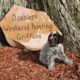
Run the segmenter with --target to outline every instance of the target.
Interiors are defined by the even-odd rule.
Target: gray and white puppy
[[[64,47],[62,43],[63,43],[63,37],[58,33],[50,33],[50,35],[48,37],[48,41],[43,47],[40,53],[40,54],[39,58],[40,62],[48,66],[49,71],[50,70],[54,69],[55,62],[55,58],[56,59],[62,60],[65,64],[71,63],[73,62],[69,60],[64,53]]]

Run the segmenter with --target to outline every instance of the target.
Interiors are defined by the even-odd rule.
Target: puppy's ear
[[[52,32],[51,32],[48,37],[48,42],[50,40],[53,34]]]
[[[64,39],[64,37],[60,35],[59,36],[59,43],[63,43]]]
[[[63,43],[64,39],[63,36],[60,36],[59,41],[59,43]]]
[[[56,34],[57,34],[58,39],[58,43],[63,43],[64,37],[63,39],[63,35],[62,35],[57,32]]]

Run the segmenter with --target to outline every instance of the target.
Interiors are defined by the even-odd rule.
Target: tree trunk
[[[80,25],[79,27],[80,21],[80,0],[0,0],[0,19],[2,19],[12,6],[14,4],[20,5],[25,7],[30,8],[37,10],[46,11],[47,13],[50,17],[55,23],[62,32],[64,35],[64,41],[65,49],[68,50],[76,51],[80,51],[80,28],[79,30]]]
[[[79,18],[77,19],[77,16],[79,16],[77,13],[79,12],[75,10],[78,9],[79,11],[80,7],[77,8],[75,2],[76,4],[78,0],[53,0],[53,2],[51,2],[50,7],[52,11],[51,12],[53,16],[53,19],[62,32],[63,32],[64,36],[64,43],[65,47],[67,50],[80,51],[80,31],[76,24],[75,19],[77,20],[79,20]],[[76,18],[75,16],[76,14]],[[52,4],[54,5],[51,5]]]

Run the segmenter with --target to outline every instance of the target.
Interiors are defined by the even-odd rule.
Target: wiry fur
[[[55,60],[56,58],[63,61],[63,62],[67,64],[72,62],[65,56],[64,51],[64,47],[62,43],[61,44],[62,39],[60,42],[60,38],[62,38],[62,36],[61,35],[57,33],[53,34],[54,33],[51,33],[48,38],[48,42],[44,45],[40,53],[39,59],[41,63],[46,64],[47,65],[49,70],[52,70],[53,69],[55,64]],[[54,37],[55,34],[55,38]]]

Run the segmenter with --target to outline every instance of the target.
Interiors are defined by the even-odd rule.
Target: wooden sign
[[[50,32],[54,32],[58,31],[60,34],[60,31],[59,30],[51,20],[47,14],[46,12],[38,11],[36,11],[32,9],[25,8],[20,6],[14,5],[4,18],[2,20],[0,23],[0,25],[5,35],[7,42],[12,46],[16,47],[20,47],[24,46],[24,47],[29,49],[32,50],[38,50],[42,48],[42,47],[47,41],[48,36]]]

